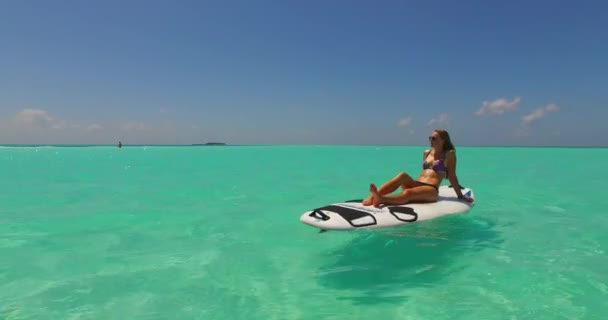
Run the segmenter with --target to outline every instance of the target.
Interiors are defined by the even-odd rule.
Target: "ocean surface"
[[[123,146],[94,146],[86,147],[0,147],[0,319],[435,319],[608,319],[608,181],[604,172],[608,149],[463,147],[458,147],[458,176],[462,185],[475,189],[476,205],[470,212],[394,228],[323,233],[298,221],[303,211],[334,202],[367,196],[370,181],[379,184],[403,170],[416,177],[420,171],[424,146]]]

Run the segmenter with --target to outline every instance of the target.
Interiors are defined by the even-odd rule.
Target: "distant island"
[[[213,145],[226,145],[226,143],[220,142],[207,142],[209,143],[199,144],[193,144],[191,145],[196,146]]]

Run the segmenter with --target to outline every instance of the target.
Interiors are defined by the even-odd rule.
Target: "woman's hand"
[[[475,200],[474,199],[468,196],[464,196],[464,195],[458,198],[461,199],[462,199],[467,201],[471,203]]]

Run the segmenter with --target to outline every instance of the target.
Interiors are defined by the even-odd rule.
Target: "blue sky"
[[[606,118],[608,114],[608,20],[604,19],[608,4],[600,1],[290,1],[25,1],[0,2],[0,143],[81,143],[184,144],[219,141],[235,144],[425,144],[431,129],[439,127],[449,129],[456,145],[608,145]]]

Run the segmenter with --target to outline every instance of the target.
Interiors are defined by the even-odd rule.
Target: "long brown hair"
[[[446,130],[442,129],[435,129],[434,131],[440,136],[443,141],[444,139],[444,143],[443,147],[444,151],[455,150],[455,148],[452,142],[451,141],[449,134]]]

